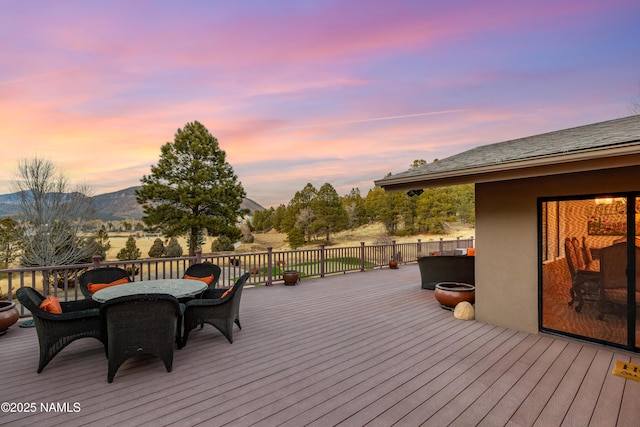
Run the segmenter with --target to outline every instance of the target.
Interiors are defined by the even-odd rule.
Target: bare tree
[[[87,244],[87,239],[80,234],[85,222],[90,218],[93,211],[92,201],[89,195],[89,189],[86,185],[70,188],[68,181],[63,175],[57,172],[54,164],[50,161],[35,157],[35,158],[19,162],[17,176],[13,183],[20,197],[18,218],[22,226],[23,251],[20,263],[25,266],[52,266],[73,264],[90,260],[96,245]]]

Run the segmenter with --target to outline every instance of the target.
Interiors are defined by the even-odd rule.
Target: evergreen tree
[[[382,222],[390,235],[396,235],[404,224],[405,219],[412,217],[410,197],[404,192],[397,192],[387,193],[382,189],[377,187],[369,191],[365,200],[365,206],[367,211],[367,215],[373,220]]]
[[[258,231],[264,231],[268,230],[274,226],[274,221],[275,211],[273,207],[262,211],[256,210],[253,214],[252,226],[253,230]]]
[[[293,227],[287,234],[287,241],[292,249],[296,249],[301,246],[305,243],[305,237],[302,231],[298,228]]]
[[[471,224],[475,223],[475,188],[473,184],[464,184],[462,185],[455,186],[455,194],[457,209],[457,215],[459,220],[465,223]]]
[[[423,230],[434,233],[442,233],[446,231],[446,223],[451,222],[456,220],[456,208],[454,190],[452,187],[439,187],[425,190],[418,198],[416,208],[418,219],[418,223]]]
[[[116,256],[118,260],[124,261],[127,260],[135,260],[141,258],[141,251],[137,246],[135,238],[133,236],[129,236],[125,245],[118,253]]]
[[[193,246],[195,246],[195,250],[201,249],[205,241],[203,230],[200,229],[196,234],[196,241],[194,245]],[[192,240],[193,236],[191,233],[186,236],[186,240],[188,247],[192,247]]]
[[[100,228],[94,235],[89,238],[90,242],[95,248],[92,252],[93,256],[100,256],[102,260],[106,260],[107,253],[110,249],[111,245],[108,234],[104,228]]]
[[[148,252],[148,256],[151,258],[159,258],[164,256],[165,254],[165,249],[164,244],[161,238],[156,238],[153,243]]]
[[[176,237],[171,237],[173,238],[170,238],[168,243],[165,249],[165,253],[166,257],[173,258],[181,257],[183,254],[183,250]]]
[[[341,200],[333,186],[326,182],[319,190],[311,201],[311,209],[314,215],[314,219],[312,225],[312,231],[325,234],[325,242],[330,243],[330,233],[340,231],[346,228],[348,220],[346,212],[343,207]]]
[[[212,252],[233,251],[235,250],[233,243],[229,238],[223,235],[218,237],[217,239],[212,242],[211,249]]]
[[[9,217],[7,217],[0,220],[0,268],[8,268],[19,256],[21,248],[21,232],[17,222]]]
[[[273,219],[273,226],[275,230],[280,232],[283,231],[283,223],[284,217],[286,213],[286,205],[282,204],[278,206],[274,212]]]
[[[364,225],[367,221],[367,216],[364,199],[362,197],[358,188],[352,188],[349,194],[342,198],[342,203],[347,216],[347,227],[352,229]]]
[[[166,237],[176,237],[187,233],[189,244],[189,255],[193,257],[198,246],[198,231],[206,231],[209,236],[225,236],[234,242],[242,236],[237,226],[238,220],[248,212],[240,206],[246,194],[230,164],[226,162],[226,153],[220,149],[218,142],[200,122],[187,123],[187,124],[176,132],[174,142],[169,142],[162,146],[158,164],[151,167],[151,175],[142,177],[142,187],[136,194],[138,203],[143,204],[144,214],[143,220],[149,228],[157,227]]]
[[[299,212],[303,209],[311,207],[311,201],[316,195],[317,191],[311,183],[307,183],[305,187],[300,191],[296,192],[294,196],[287,207],[281,222],[281,227],[282,231],[287,232],[296,226],[296,222],[298,221]]]

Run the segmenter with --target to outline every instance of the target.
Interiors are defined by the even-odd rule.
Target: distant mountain
[[[107,221],[111,220],[134,219],[140,219],[143,215],[142,207],[136,201],[135,191],[141,187],[137,186],[110,193],[94,196],[93,201],[98,218]]]
[[[143,215],[142,207],[136,202],[135,191],[141,187],[137,186],[110,193],[103,194],[92,197],[96,211],[96,219],[100,219],[105,221],[131,219],[140,219]],[[17,213],[20,198],[18,193],[11,193],[13,194],[0,195],[0,217],[5,217]],[[258,210],[264,210],[265,208],[249,198],[245,198],[241,205],[244,208],[248,209],[252,212]]]

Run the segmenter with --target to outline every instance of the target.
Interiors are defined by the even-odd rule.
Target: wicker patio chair
[[[205,291],[205,295],[200,299],[194,299],[186,303],[183,318],[184,327],[181,346],[185,347],[190,331],[205,323],[212,325],[217,329],[227,338],[230,343],[233,343],[233,326],[234,322],[241,330],[239,315],[239,309],[242,290],[251,273],[246,273],[240,277],[229,291],[227,295],[216,297],[212,295],[212,291]],[[215,290],[216,293],[221,290]]]
[[[104,267],[95,269],[88,270],[81,274],[78,279],[81,291],[86,298],[92,298],[93,292],[89,290],[89,284],[91,283],[95,284],[110,283],[117,280],[126,278],[130,283],[131,281],[130,276],[126,270],[116,267]]]
[[[600,254],[601,277],[600,284],[600,293],[597,305],[598,313],[597,318],[603,321],[606,314],[611,314],[626,315],[628,304],[627,250],[627,242],[621,242],[601,249]],[[640,290],[638,284],[640,284],[640,248],[635,246],[636,274],[636,291],[635,296],[636,306],[640,306]]]
[[[597,292],[600,285],[600,277],[599,264],[593,260],[587,263],[584,251],[577,238],[571,238],[567,237],[564,244],[565,248],[565,256],[572,282],[570,289],[571,299],[567,305],[572,306],[577,300],[578,304],[574,308],[576,312],[580,312],[584,304],[585,296],[590,296]],[[593,301],[598,297],[592,297]]]
[[[213,276],[213,280],[208,284],[208,290],[216,289],[215,288],[221,276],[221,268],[217,265],[208,262],[196,263],[188,267],[183,276],[183,278],[195,277],[200,278],[205,278],[209,276]]]
[[[178,301],[175,297],[167,294],[142,294],[115,298],[104,303],[100,308],[100,312],[107,335],[108,377],[108,382],[111,383],[118,369],[126,360],[135,355],[142,354],[150,354],[158,356],[163,362],[168,373],[172,371],[173,355],[175,343],[179,338],[177,326],[180,315],[180,309]]]
[[[32,314],[38,338],[40,350],[39,362],[37,372],[40,373],[49,362],[64,348],[76,339],[90,337],[95,338],[102,342],[106,349],[106,336],[102,334],[102,330],[99,309],[100,304],[90,299],[76,301],[60,302],[62,314],[55,314],[42,310],[40,306],[45,297],[33,288],[23,287],[17,290],[16,294],[18,299]]]

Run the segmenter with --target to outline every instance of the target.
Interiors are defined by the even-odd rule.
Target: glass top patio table
[[[111,299],[123,296],[157,293],[162,294],[170,294],[177,298],[182,298],[196,295],[202,292],[207,288],[207,284],[199,280],[185,279],[159,279],[157,280],[151,280],[135,282],[112,286],[99,290],[92,295],[93,300],[103,303]]]

